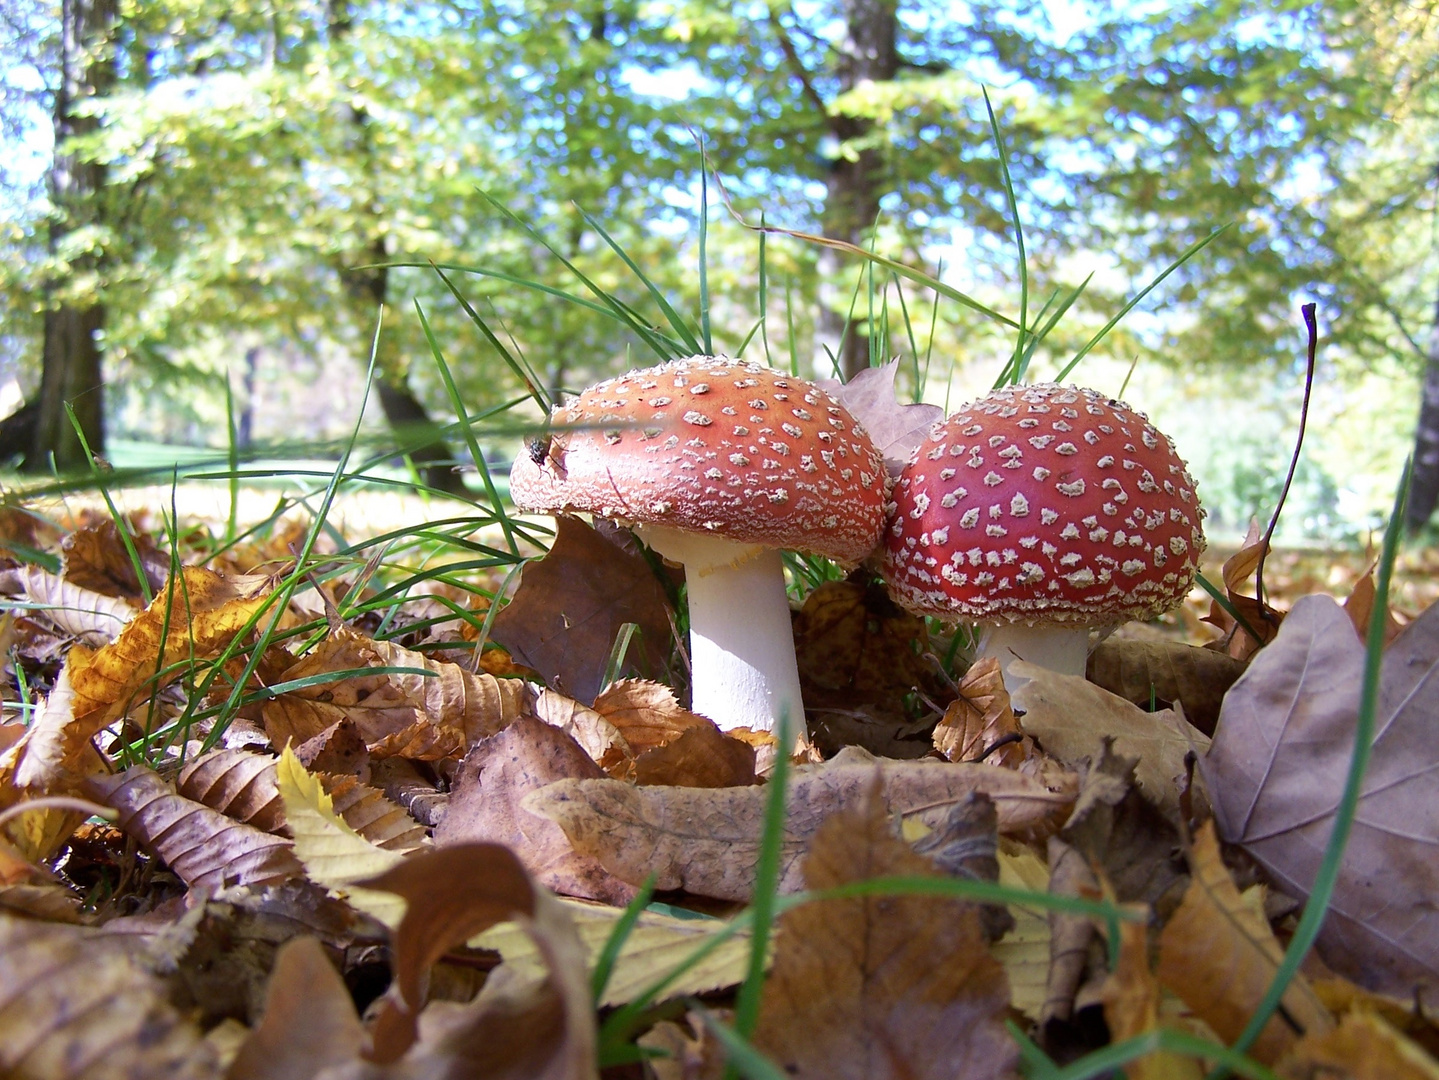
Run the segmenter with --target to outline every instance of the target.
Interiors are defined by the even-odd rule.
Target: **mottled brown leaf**
[[[1161,932],[1158,977],[1161,983],[1182,1000],[1227,1042],[1233,1042],[1242,1032],[1273,979],[1284,953],[1263,915],[1243,899],[1222,861],[1212,825],[1208,822],[1197,835],[1190,857],[1192,880],[1181,905]],[[1268,1022],[1250,1052],[1258,1061],[1273,1065],[1298,1039],[1293,1023],[1302,1033],[1321,1035],[1333,1028],[1332,1020],[1303,976],[1296,975],[1282,1001],[1289,1020],[1275,1016]]]
[[[97,523],[81,528],[67,535],[61,543],[63,578],[81,588],[103,595],[133,600],[137,609],[143,601],[144,592],[129,552],[113,519],[105,519]],[[134,529],[126,528],[152,596],[162,590],[171,570],[171,556],[158,550],[147,534]]]
[[[724,733],[712,722],[706,721],[707,726],[694,726],[672,741],[644,752],[635,759],[635,782],[640,785],[667,785],[704,788],[720,788],[756,784],[755,766],[756,755],[753,747]]]
[[[553,690],[544,689],[537,696],[532,710],[535,716],[563,730],[573,738],[607,774],[617,779],[633,779],[633,754],[627,742],[614,725],[597,711]]]
[[[524,799],[524,809],[557,821],[576,850],[594,857],[618,878],[637,884],[654,871],[659,889],[681,888],[706,896],[739,901],[750,899],[766,793],[759,787],[708,789],[659,787],[639,788],[606,779],[558,781]],[[790,892],[800,886],[799,860],[822,819],[835,810],[858,802],[879,774],[890,812],[941,820],[951,804],[976,791],[995,801],[1001,831],[1018,831],[1041,824],[1072,806],[1074,790],[1053,791],[1017,772],[981,765],[926,761],[884,761],[852,749],[821,765],[796,768],[788,795],[788,814],[782,846],[782,888]]]
[[[288,840],[238,822],[211,808],[176,794],[156,773],[144,766],[135,766],[121,774],[92,776],[86,785],[99,800],[119,811],[119,826],[162,860],[189,886],[219,889],[232,884],[265,884],[281,881],[301,872]]]
[[[435,842],[442,846],[483,841],[506,844],[513,848],[540,882],[561,893],[624,905],[635,895],[632,887],[612,876],[593,858],[575,851],[558,824],[523,807],[524,796],[562,778],[599,779],[605,774],[565,731],[528,716],[472,748],[456,774],[446,815],[435,831]]]
[[[296,756],[305,767],[311,771],[355,775],[363,782],[369,781],[371,764],[365,742],[353,720],[344,718],[294,748]]]
[[[517,662],[541,672],[551,686],[580,701],[592,701],[602,687],[605,665],[622,625],[633,622],[641,628],[627,655],[641,676],[660,676],[671,651],[673,633],[669,603],[659,578],[627,532],[606,526],[596,529],[573,517],[559,516],[555,541],[547,555],[526,565],[516,595],[494,620],[493,637],[507,648]]]
[[[271,834],[284,828],[284,808],[275,779],[274,757],[245,751],[222,749],[207,754],[182,768],[176,780],[176,792],[185,798],[205,805],[229,817]]]
[[[764,991],[754,1043],[792,1077],[920,1080],[961,1076],[969,1080],[1013,1076],[1018,1050],[1002,1024],[1010,996],[1003,970],[988,952],[975,906],[947,898],[895,895],[819,901],[792,910],[780,916],[775,957]],[[937,876],[934,866],[893,834],[890,816],[876,788],[867,802],[834,812],[817,831],[803,867],[804,882],[813,890],[889,875]]]
[[[1201,763],[1222,837],[1243,845],[1289,896],[1307,897],[1317,872],[1351,760],[1365,652],[1344,610],[1329,597],[1315,595],[1299,599],[1279,632],[1227,695],[1214,747]],[[1407,999],[1419,988],[1439,988],[1439,784],[1439,743],[1434,736],[1434,717],[1439,714],[1439,609],[1436,605],[1410,624],[1383,656],[1371,759],[1362,785],[1358,810],[1318,945],[1328,965],[1362,985]]]
[[[1091,652],[1086,676],[1098,686],[1141,707],[1147,707],[1153,702],[1167,706],[1177,702],[1182,703],[1186,719],[1205,735],[1213,736],[1224,694],[1245,669],[1247,663],[1215,650],[1172,641],[1150,641],[1131,638],[1111,638],[1102,642]]]
[[[949,761],[985,761],[993,765],[1016,766],[1033,753],[1033,741],[1024,735],[1014,715],[998,659],[994,657],[982,657],[971,666],[959,685],[957,698],[951,703],[931,735],[935,749]],[[998,745],[1009,737],[1016,740],[1005,745]]]
[[[652,681],[630,679],[615,682],[594,699],[594,710],[616,728],[633,754],[637,755],[671,742],[685,732],[694,728],[713,726],[713,722],[682,707],[669,687]]]

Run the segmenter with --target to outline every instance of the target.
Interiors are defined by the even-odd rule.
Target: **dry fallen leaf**
[[[1176,821],[1179,814],[1177,779],[1185,774],[1184,757],[1191,749],[1203,753],[1210,741],[1173,709],[1151,714],[1081,678],[1059,674],[1019,660],[1010,666],[1011,702],[1025,713],[1019,724],[1025,732],[1037,738],[1047,753],[1072,766],[1083,758],[1097,758],[1102,741],[1112,737],[1116,752],[1139,760],[1135,775],[1142,792]]]
[[[456,664],[434,660],[388,642],[377,641],[344,627],[277,677],[282,682],[332,673],[351,672],[336,679],[289,691],[264,704],[264,724],[274,747],[305,743],[344,719],[352,720],[374,757],[394,755],[430,760],[462,753],[467,746],[502,729],[519,715],[530,694],[526,683],[472,672]],[[367,668],[404,668],[403,672],[365,674]]]
[[[1090,654],[1086,675],[1093,683],[1141,707],[1148,707],[1153,700],[1168,705],[1182,703],[1186,719],[1204,734],[1212,736],[1225,692],[1245,670],[1246,662],[1216,651],[1181,642],[1110,638],[1100,643]]]
[[[1119,962],[1102,989],[1105,1017],[1112,1041],[1118,1042],[1158,1029],[1160,1022],[1160,985],[1149,967],[1148,930],[1144,923],[1126,921],[1119,924],[1120,938]],[[1197,1080],[1205,1074],[1196,1060],[1157,1050],[1126,1066],[1125,1075],[1131,1080]]]
[[[859,371],[845,384],[834,380],[820,380],[816,383],[837,399],[864,427],[884,458],[887,470],[892,477],[897,476],[932,425],[944,419],[944,410],[938,406],[920,403],[901,404],[895,386],[899,363],[898,359]]]
[[[950,705],[932,733],[934,748],[949,761],[984,761],[996,765],[1015,767],[1033,752],[1032,740],[1025,738],[1015,717],[997,657],[984,657],[974,662],[959,684],[957,697]],[[1015,741],[1000,746],[1002,741],[1011,738]]]
[[[139,764],[120,774],[91,776],[85,785],[94,796],[119,812],[119,826],[168,865],[188,886],[220,889],[232,884],[264,885],[285,880],[301,870],[290,849],[290,841],[234,820],[203,804],[180,796],[150,768]]]
[[[154,691],[157,673],[166,672],[160,683],[177,677],[182,661],[214,655],[239,633],[266,602],[271,582],[264,576],[229,580],[199,567],[184,567],[174,587],[160,591],[148,608],[127,625],[115,641],[91,654],[73,648],[67,659],[70,695],[65,708],[46,708],[27,733],[14,779],[19,787],[47,789],[72,781],[92,770],[76,768],[95,734]]]
[[[61,543],[63,578],[77,586],[104,595],[129,598],[139,606],[144,593],[134,562],[120,530],[125,529],[152,595],[162,590],[171,570],[171,557],[157,548],[147,533],[127,525],[118,525],[114,519],[107,518],[92,525],[88,525],[66,535]]]
[[[0,592],[20,596],[38,608],[31,617],[50,623],[61,633],[74,638],[91,647],[98,647],[113,641],[139,610],[139,606],[126,597],[109,595],[87,589],[36,566],[28,565],[0,572]]]
[[[781,915],[774,961],[764,991],[753,1042],[789,1076],[823,1078],[982,1078],[1011,1076],[1019,1055],[1002,1022],[1010,998],[1002,967],[988,952],[976,906],[948,898],[895,895],[816,901]],[[837,810],[819,827],[802,869],[810,889],[823,889],[888,875],[938,876],[933,865],[893,834],[890,816],[875,784],[866,803]]]
[[[766,793],[759,787],[713,789],[638,787],[606,779],[560,781],[525,797],[524,808],[560,823],[575,850],[592,856],[617,877],[638,885],[653,871],[660,889],[682,888],[701,895],[740,901],[750,898]],[[1019,831],[1042,824],[1072,806],[1074,790],[1053,791],[1015,771],[974,764],[880,760],[853,748],[825,764],[796,768],[788,793],[788,814],[782,849],[782,888],[791,891],[800,886],[799,859],[822,819],[835,810],[858,802],[878,774],[890,812],[942,816],[950,805],[974,791],[986,794],[995,802],[1001,832]]]
[[[0,914],[0,1061],[0,1073],[8,1077],[65,1080],[98,1077],[146,1077],[203,1080],[221,1075],[216,1054],[197,1029],[170,1004],[166,987],[144,967],[126,939],[87,928],[31,921]]]
[[[1245,847],[1286,893],[1306,897],[1318,869],[1349,766],[1365,652],[1344,610],[1328,596],[1308,596],[1296,602],[1275,640],[1261,652],[1227,696],[1215,743],[1202,764],[1222,837]],[[1439,744],[1432,733],[1439,704],[1439,610],[1436,605],[1410,624],[1383,656],[1372,758],[1363,782],[1357,814],[1318,945],[1327,964],[1358,983],[1402,998],[1439,985],[1439,776]]]
[[[176,790],[179,795],[205,805],[227,816],[266,832],[276,832],[284,826],[283,806],[275,779],[273,756],[237,750],[220,749],[200,757],[182,768],[176,779]]]
[[[992,947],[992,952],[1004,967],[1011,990],[1011,1005],[1033,1021],[1038,1021],[1046,997],[1050,962],[1050,931],[1046,910],[1038,907],[1010,904],[1007,909],[1015,923],[1010,931]],[[1001,839],[998,855],[1000,884],[1009,888],[1039,893],[1048,892],[1049,875],[1046,863],[1031,848]]]
[[[1439,1063],[1416,1044],[1405,1037],[1376,1013],[1361,1010],[1344,1015],[1337,1027],[1321,1035],[1308,1035],[1296,1045],[1277,1070],[1286,1080],[1439,1080]]]
[[[1267,556],[1269,549],[1259,532],[1257,521],[1252,521],[1241,549],[1228,559],[1221,569],[1227,600],[1259,638],[1255,638],[1215,601],[1211,601],[1210,612],[1203,620],[1219,628],[1226,636],[1209,646],[1239,660],[1246,660],[1274,637],[1284,617],[1283,613],[1260,601],[1250,594],[1259,564]]]
[[[623,624],[635,623],[641,630],[630,646],[629,658],[642,676],[661,676],[672,647],[672,614],[664,587],[628,532],[607,525],[595,528],[573,517],[558,516],[555,542],[547,555],[526,565],[513,599],[496,617],[491,634],[522,664],[541,672],[554,688],[579,701],[592,701],[603,685],[605,664]]]
[[[576,742],[561,729],[527,716],[471,749],[454,780],[448,810],[435,832],[436,843],[443,846],[486,841],[511,845],[540,883],[558,892],[623,905],[635,896],[633,887],[611,875],[596,859],[573,849],[556,822],[525,809],[524,796],[562,778],[600,779],[605,774]]]
[[[1212,826],[1207,823],[1196,837],[1191,854],[1191,884],[1179,908],[1161,932],[1158,977],[1161,983],[1182,1000],[1228,1043],[1238,1038],[1264,996],[1284,955],[1263,915],[1242,898],[1222,860]],[[1334,1027],[1329,1015],[1303,975],[1296,975],[1281,1001],[1286,1017],[1271,1017],[1250,1052],[1257,1061],[1271,1065],[1296,1043],[1300,1034],[1322,1036]]]

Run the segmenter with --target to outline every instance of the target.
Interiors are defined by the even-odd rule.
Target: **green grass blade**
[[[653,896],[656,876],[652,873],[640,887],[634,899],[628,904],[608,936],[596,960],[591,975],[591,990],[592,998],[598,1008],[624,945]]]
[[[601,238],[631,271],[644,287],[673,329],[678,339],[693,355],[706,352],[692,330],[654,282],[640,267],[627,252],[591,214],[581,210],[581,217]]]
[[[1020,313],[1011,364],[1013,371],[1010,383],[1018,382],[1022,375],[1021,359],[1026,353],[1028,330],[1029,278],[1023,227],[1002,134],[987,88],[981,88],[1000,167],[1003,186],[1014,227],[1020,291]]]

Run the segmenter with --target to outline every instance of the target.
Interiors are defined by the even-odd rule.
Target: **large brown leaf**
[[[1365,653],[1345,611],[1328,596],[1308,596],[1297,602],[1274,638],[1227,695],[1214,745],[1202,763],[1222,837],[1244,846],[1291,896],[1307,897],[1322,857],[1349,765]],[[1406,998],[1418,988],[1439,989],[1439,750],[1433,727],[1439,712],[1439,609],[1436,605],[1414,621],[1384,654],[1372,756],[1363,785],[1357,815],[1319,942],[1320,953],[1331,966],[1360,984]]]
[[[558,821],[576,851],[592,856],[618,878],[638,885],[653,871],[660,889],[682,888],[706,896],[739,901],[750,899],[767,792],[759,786],[711,789],[667,787],[636,788],[617,780],[562,780],[525,797],[523,808]],[[977,791],[995,801],[1001,831],[1020,831],[1044,823],[1073,805],[1074,790],[1052,791],[1035,780],[1008,769],[933,761],[885,761],[853,748],[823,765],[797,768],[788,792],[788,814],[782,849],[782,888],[790,892],[800,887],[800,858],[823,819],[837,809],[858,804],[878,776],[884,800],[893,814],[926,816],[937,825],[952,804]]]
[[[664,587],[628,532],[607,527],[600,531],[573,517],[559,516],[555,541],[547,555],[526,565],[516,595],[494,620],[493,635],[518,662],[541,672],[554,688],[577,700],[592,701],[602,688],[606,663],[622,625],[635,622],[640,628],[639,640],[631,643],[629,658],[638,675],[661,676],[673,642],[672,615]]]
[[[1086,676],[1097,685],[1142,707],[1156,701],[1168,706],[1176,702],[1182,703],[1186,719],[1206,735],[1212,737],[1225,693],[1245,670],[1245,662],[1215,650],[1197,647],[1183,642],[1142,640],[1134,638],[1110,638],[1100,644],[1090,653]]]
[[[774,962],[764,992],[754,1044],[771,1056],[788,1077],[868,1080],[946,1078],[969,1080],[1012,1076],[1018,1051],[1002,1025],[1010,996],[1002,967],[988,952],[976,906],[952,899],[896,895],[819,901],[796,908],[780,917]],[[838,810],[818,829],[803,868],[804,882],[814,890],[890,875],[938,876],[933,864],[893,834],[891,820],[877,788],[865,804]]]
[[[91,647],[98,647],[113,641],[139,610],[139,606],[127,597],[111,595],[88,589],[33,564],[0,572],[0,591],[21,597],[38,608],[34,615],[49,621],[62,633],[73,637]]]
[[[86,928],[0,916],[0,1076],[52,1080],[119,1078],[218,1078],[220,1070],[215,1049],[169,1004],[165,986],[140,964],[129,941]]]

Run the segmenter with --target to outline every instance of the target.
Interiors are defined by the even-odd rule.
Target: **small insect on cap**
[[[852,566],[877,545],[883,525],[885,470],[879,453],[859,422],[827,393],[803,379],[760,365],[719,357],[696,356],[633,372],[597,384],[551,415],[553,438],[547,454],[519,456],[511,471],[511,494],[517,506],[533,512],[583,512],[629,524],[645,524],[821,555]]]
[[[1125,403],[1086,389],[1040,384],[999,389],[934,426],[896,482],[884,544],[882,572],[896,601],[917,613],[987,622],[1060,622],[1093,626],[1154,617],[1178,604],[1191,588],[1205,543],[1195,485],[1169,439]]]

